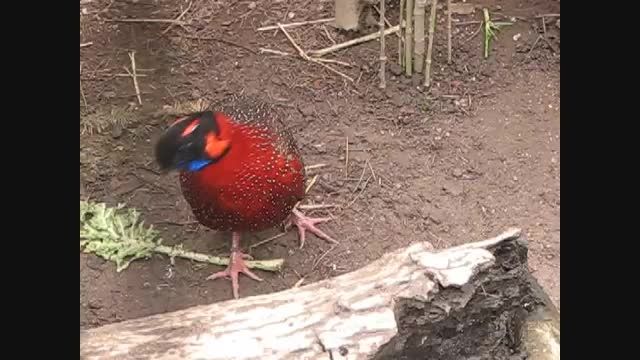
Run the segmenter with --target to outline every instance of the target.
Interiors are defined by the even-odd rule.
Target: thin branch
[[[549,14],[544,14],[536,16],[535,18],[539,18],[552,17],[560,17],[560,14],[558,13],[551,13]]]
[[[432,55],[434,35],[436,22],[437,0],[432,0],[432,4],[431,8],[429,30],[429,38],[428,42],[427,55],[425,67],[425,87],[429,87],[431,84],[431,71]]]
[[[179,21],[190,9],[193,3],[193,1],[191,1],[188,6],[175,20],[175,21]],[[163,35],[167,33],[172,27],[176,25],[175,23],[171,23],[161,34]]]
[[[250,246],[249,249],[252,249],[256,247],[260,246],[277,239],[287,234],[287,232],[283,232],[276,235],[272,236],[257,243]]]
[[[321,168],[328,166],[327,164],[321,163],[320,164],[316,164],[307,166],[305,167],[305,171]]]
[[[284,34],[292,45],[298,52],[300,56],[304,59],[309,61],[310,59],[306,52],[301,49],[286,30],[282,24],[278,23],[278,25],[280,29]]]
[[[385,27],[385,0],[380,0],[379,22],[380,42],[380,75],[380,82],[379,87],[382,89],[386,88],[386,67],[385,67],[387,59],[385,51],[385,37],[384,33]]]
[[[414,6],[414,0],[406,0],[405,9],[405,49],[404,47],[405,53],[404,59],[405,63],[405,72],[406,76],[411,76],[413,71],[413,40],[412,36],[413,32],[413,19],[412,14]]]
[[[447,53],[448,55],[447,60],[450,65],[452,61],[452,19],[451,0],[447,0]]]
[[[348,137],[346,137],[345,144],[345,178],[349,177],[348,176],[349,157],[349,141]]]
[[[305,51],[301,49],[289,34],[282,24],[278,24],[281,30],[285,35],[292,45],[297,50],[299,54],[303,59],[317,64],[324,67],[333,72],[343,77],[351,82],[355,82],[352,78],[345,74],[321,62],[317,59],[309,57]]]
[[[403,59],[403,48],[404,44],[403,39],[403,30],[405,27],[405,22],[403,18],[405,0],[400,0],[399,21],[400,30],[398,34],[399,39],[398,42],[398,64],[402,67],[404,66]]]
[[[292,54],[285,52],[282,51],[265,48],[259,48],[259,52],[262,53],[266,53],[283,56],[291,56]]]
[[[393,27],[386,17],[384,16],[382,16],[385,22],[386,26],[390,27],[389,28]],[[379,16],[381,16],[381,9],[377,8],[379,7],[375,5],[373,5],[374,10],[375,9]],[[402,36],[397,32],[396,31],[396,36],[400,39],[402,39]]]
[[[129,53],[129,57],[131,61],[132,73],[130,73],[131,77],[132,77],[136,94],[138,101],[139,104],[142,105],[142,101],[139,87],[137,79],[137,75],[135,59],[135,52],[133,51]],[[130,71],[129,70],[125,68],[126,69],[128,73]]]
[[[414,60],[413,69],[418,73],[423,73],[425,54],[425,16],[426,0],[415,0],[413,12],[413,20],[414,26],[413,30],[414,40],[413,50]]]
[[[89,46],[93,45],[93,42],[88,42],[86,43],[80,43],[80,48],[88,47]]]
[[[338,44],[322,49],[309,51],[309,55],[310,54],[317,56],[322,56],[348,47],[369,41],[374,40],[380,37],[380,32],[376,32],[371,34],[342,43]],[[399,31],[399,25],[397,25],[384,31],[385,36]]]
[[[187,23],[185,22],[173,19],[162,19],[140,18],[135,18],[133,19],[105,19],[106,22],[111,22],[134,23],[166,23],[183,26],[187,25]]]
[[[280,24],[258,28],[257,31],[264,31],[275,30],[280,29],[280,26],[286,28],[299,26],[311,24],[325,23],[330,22],[335,20],[335,18],[327,18],[325,19],[321,19],[308,21],[296,22],[294,23]]]
[[[299,205],[297,208],[301,210],[312,210],[325,209],[339,207],[339,205],[337,204],[308,204],[306,205]]]
[[[332,43],[333,43],[335,46],[336,42],[330,34],[327,29],[326,26],[323,25],[323,30],[326,36],[330,41]]]
[[[479,25],[476,31],[470,36],[466,39],[461,42],[461,44],[465,44],[466,43],[472,39],[479,34],[482,29],[483,22],[479,22]]]
[[[82,80],[80,77],[80,90],[81,96],[83,100],[84,106],[86,108],[88,107],[88,103],[86,99],[85,93],[84,93],[82,84]],[[82,63],[80,63],[80,75],[82,75]]]

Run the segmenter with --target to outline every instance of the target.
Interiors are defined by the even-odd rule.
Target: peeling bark
[[[539,332],[531,330],[537,323],[553,329],[555,323],[538,316],[535,323],[533,315],[555,308],[529,275],[526,264],[527,247],[519,231],[514,229],[495,238],[435,252],[429,243],[419,243],[386,255],[362,269],[341,276],[287,291],[223,302],[109,325],[81,332],[81,359],[399,359],[522,359],[529,349],[542,349],[545,354],[553,353],[554,346],[547,336],[530,336]],[[557,349],[559,350],[559,323],[558,319]]]

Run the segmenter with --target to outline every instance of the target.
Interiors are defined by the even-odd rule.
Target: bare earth
[[[291,115],[286,121],[294,133],[308,165],[323,163],[329,166],[310,171],[320,175],[305,204],[336,204],[340,207],[306,213],[336,217],[322,228],[341,241],[337,247],[311,236],[301,251],[295,231],[250,251],[256,259],[285,258],[286,266],[281,274],[261,272],[264,283],[241,278],[241,297],[286,290],[304,277],[305,284],[351,271],[394,249],[425,239],[440,247],[487,238],[513,225],[524,229],[530,242],[530,267],[559,307],[560,303],[560,97],[560,31],[556,17],[546,19],[546,41],[535,39],[544,32],[538,14],[559,13],[559,1],[472,1],[487,8],[497,20],[515,17],[516,23],[499,32],[488,59],[482,57],[482,33],[472,38],[480,23],[453,26],[453,65],[446,64],[446,15],[440,9],[434,47],[433,86],[426,94],[422,86],[422,74],[409,78],[398,76],[396,35],[387,36],[389,64],[387,90],[378,90],[379,43],[373,41],[326,56],[354,66],[330,65],[356,80],[354,85],[323,67],[301,60],[281,32],[255,32],[259,26],[332,17],[333,1],[276,0],[229,2],[195,1],[181,19],[185,26],[175,25],[163,35],[168,23],[113,23],[105,20],[128,18],[177,18],[190,2],[159,0],[113,2],[102,0],[81,5],[81,43],[94,43],[81,49],[81,99],[80,197],[114,204],[124,202],[140,210],[146,222],[158,226],[167,244],[182,243],[190,250],[226,256],[231,234],[214,232],[196,224],[178,188],[177,175],[159,176],[153,161],[152,143],[172,117],[162,115],[163,106],[201,99],[211,100],[244,91],[283,107]],[[163,256],[133,263],[127,270],[117,274],[114,265],[91,255],[80,254],[80,326],[87,327],[231,299],[230,285],[226,280],[204,281],[207,276],[221,268],[177,260],[173,266]],[[321,24],[290,28],[289,33],[302,48],[309,50],[331,46],[329,36],[338,43],[375,31],[375,26],[350,35]],[[138,105],[132,80],[122,67],[132,67],[127,52],[134,49],[143,106]],[[244,236],[245,247],[278,233],[279,229]],[[387,1],[387,15],[393,25],[398,21],[398,1]],[[480,21],[483,13],[478,8],[473,15],[453,15],[458,22]],[[291,53],[289,57],[258,53],[261,47]],[[349,141],[349,167],[345,172],[345,142]]]

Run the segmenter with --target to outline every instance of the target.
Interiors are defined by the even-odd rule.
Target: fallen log
[[[527,246],[518,229],[512,229],[494,238],[438,251],[428,243],[419,243],[386,255],[362,269],[313,284],[276,293],[217,303],[108,325],[81,332],[80,355],[81,359],[379,359],[559,359],[559,313],[527,271]]]

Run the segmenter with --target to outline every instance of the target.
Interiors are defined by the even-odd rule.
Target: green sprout
[[[489,49],[490,43],[493,38],[497,39],[496,32],[500,30],[501,27],[505,26],[514,25],[510,22],[495,22],[491,21],[488,9],[483,8],[484,21],[483,25],[484,31],[484,57],[488,59],[489,53]]]
[[[229,265],[229,258],[216,257],[184,250],[181,245],[175,246],[164,246],[158,232],[151,226],[146,226],[140,218],[139,212],[134,209],[125,209],[124,205],[120,204],[115,207],[109,207],[103,203],[97,203],[80,200],[80,250],[86,253],[94,254],[108,261],[115,262],[117,272],[124,270],[135,260],[148,258],[154,253],[164,254],[170,257],[172,261],[176,257],[223,266]],[[282,259],[259,261],[246,261],[247,267],[276,272],[282,268],[284,260]]]

